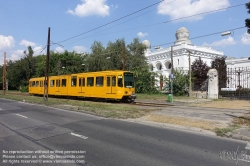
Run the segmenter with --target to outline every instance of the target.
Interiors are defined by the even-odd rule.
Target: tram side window
[[[66,87],[66,79],[62,79],[62,87]]]
[[[50,86],[53,87],[54,87],[54,85],[55,81],[53,80],[50,81]]]
[[[118,77],[118,87],[123,87],[123,78],[120,74]]]
[[[38,87],[39,85],[39,81],[36,81],[36,85],[34,86]]]
[[[35,81],[32,81],[32,87],[36,86],[35,85]]]
[[[96,86],[103,86],[103,83],[104,77],[96,77]]]
[[[110,77],[107,77],[107,85],[109,88],[110,84]]]
[[[77,76],[72,76],[71,79],[71,86],[76,86],[77,84]]]
[[[33,87],[35,85],[35,81],[31,81],[30,83],[30,87]]]
[[[94,77],[88,77],[87,80],[87,86],[94,86]]]
[[[56,87],[60,87],[60,80],[56,80]]]
[[[112,86],[116,86],[116,76],[113,76],[112,79]]]

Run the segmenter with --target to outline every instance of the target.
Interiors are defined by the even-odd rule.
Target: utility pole
[[[49,76],[49,64],[50,48],[50,26],[48,29],[48,36],[47,45],[47,49],[46,64],[45,74],[44,87],[44,101],[47,101],[48,99],[48,92]]]
[[[174,72],[173,58],[173,46],[171,46],[171,74],[170,78],[171,84],[171,91],[172,103],[173,101],[173,86]]]
[[[191,62],[190,53],[192,53],[188,50],[186,51],[190,54],[188,55],[189,57],[189,96],[190,98],[192,89],[190,88],[192,88],[191,83],[192,85],[191,78]]]
[[[4,52],[4,59],[3,72],[3,95],[7,94],[6,93],[6,52]]]

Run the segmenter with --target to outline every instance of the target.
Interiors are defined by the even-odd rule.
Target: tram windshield
[[[129,72],[125,73],[124,74],[124,86],[128,88],[130,88],[134,87],[134,80],[133,73],[127,73]]]

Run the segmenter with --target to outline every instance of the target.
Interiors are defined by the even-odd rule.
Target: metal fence
[[[250,67],[240,67],[238,68],[228,68],[227,71],[227,84],[226,82],[227,87],[222,87],[225,89],[223,90],[220,89],[219,93],[220,97],[224,97],[234,99],[244,99],[249,100],[250,98]],[[220,75],[219,78],[220,80]]]

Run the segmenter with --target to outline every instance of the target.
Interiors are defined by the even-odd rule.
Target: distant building
[[[189,39],[189,31],[185,28],[183,27],[176,31],[176,40],[173,46],[172,45],[173,55],[173,66],[171,63],[171,47],[164,49],[160,47],[156,47],[152,51],[150,42],[148,40],[144,40],[143,43],[147,48],[145,52],[145,56],[146,56],[149,67],[149,70],[163,76],[168,78],[171,73],[171,70],[172,66],[176,69],[182,69],[185,71],[183,72],[188,72],[189,68],[189,60],[188,55],[189,55],[188,51],[190,51],[191,65],[197,58],[201,57],[202,60],[209,66],[211,66],[211,62],[217,57],[223,57],[224,53],[220,51],[215,50],[210,47],[198,46],[193,45],[191,41]],[[158,81],[157,85],[160,86],[160,84]]]

